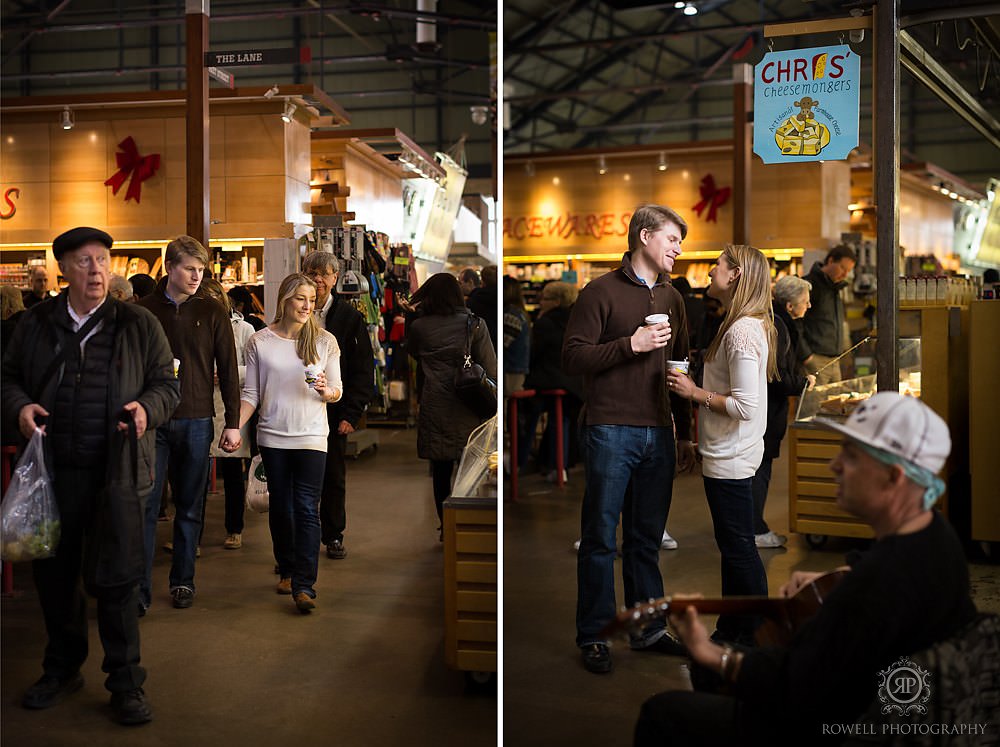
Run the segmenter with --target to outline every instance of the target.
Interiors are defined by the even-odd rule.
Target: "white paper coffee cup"
[[[669,322],[669,314],[652,314],[645,317],[645,324],[648,326]]]
[[[685,374],[689,374],[689,361],[685,359],[686,360],[668,360],[667,363],[668,371],[676,371]]]
[[[316,366],[307,366],[304,372],[306,384],[310,388],[314,388],[320,369]]]

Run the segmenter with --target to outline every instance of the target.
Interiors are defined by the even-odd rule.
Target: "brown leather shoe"
[[[292,595],[291,578],[281,578],[276,586],[276,593],[282,595]]]
[[[315,600],[306,593],[304,592],[300,592],[295,595],[294,600],[296,606],[299,611],[304,614],[311,612],[316,607]]]

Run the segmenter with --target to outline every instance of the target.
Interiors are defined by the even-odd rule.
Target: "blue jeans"
[[[153,489],[147,502],[145,514],[145,579],[140,585],[140,604],[148,608],[151,603],[152,573],[153,560],[156,549],[156,531],[158,520],[159,498],[162,493],[164,481],[169,477],[172,496],[176,511],[173,523],[173,548],[169,582],[170,590],[183,586],[194,590],[195,555],[203,523],[203,507],[210,462],[210,447],[214,435],[212,418],[175,418],[156,429],[156,468]]]
[[[293,594],[304,592],[315,599],[316,593],[313,587],[316,582],[321,531],[318,504],[320,500],[326,460],[326,452],[304,449],[283,449],[261,446],[260,451],[267,479],[270,506],[268,515],[274,554],[281,578],[291,578]]]
[[[581,544],[578,554],[577,646],[606,641],[599,631],[616,615],[614,565],[616,554],[616,529],[621,514],[623,533],[623,579],[626,606],[663,595],[663,584],[658,565],[659,546],[670,505],[676,457],[672,428],[608,425],[592,425],[584,428],[581,439],[586,473],[586,483],[581,522]],[[638,648],[653,642],[663,635],[664,622],[660,620],[649,625],[632,644]]]
[[[715,538],[721,554],[721,581],[723,596],[742,595],[767,596],[767,577],[754,540],[754,507],[751,477],[740,479],[721,479],[704,477],[705,491],[713,521]],[[726,640],[752,643],[752,636],[759,619],[753,616],[721,615],[717,624],[718,635]]]

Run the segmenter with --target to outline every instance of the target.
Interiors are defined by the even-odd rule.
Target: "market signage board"
[[[295,64],[303,64],[311,61],[311,50],[308,46],[301,48],[255,49],[246,49],[210,52],[205,53],[204,67],[220,67]]]
[[[859,142],[860,74],[860,57],[847,45],[828,46],[767,53],[754,69],[754,127],[753,150],[766,164],[835,160],[845,160]]]

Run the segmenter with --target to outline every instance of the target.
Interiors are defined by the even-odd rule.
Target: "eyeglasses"
[[[86,269],[90,266],[92,262],[102,269],[109,264],[109,258],[106,252],[95,256],[85,255],[78,256],[69,262],[78,269]]]

